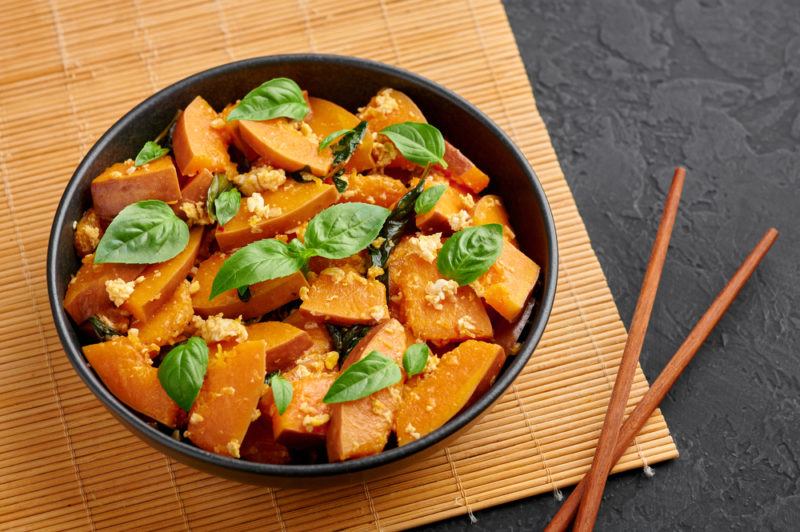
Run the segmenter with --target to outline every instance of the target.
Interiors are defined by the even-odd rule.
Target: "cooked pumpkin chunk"
[[[106,290],[105,282],[120,279],[125,282],[130,282],[137,278],[144,269],[144,265],[106,263],[94,264],[92,255],[88,255],[82,259],[82,265],[73,279],[69,284],[64,299],[64,307],[75,322],[79,324],[95,314],[101,314],[110,309],[115,308]]]
[[[346,271],[350,270],[360,274],[365,275],[367,271],[367,253],[363,249],[362,251],[349,257],[341,259],[330,259],[318,256],[312,257],[309,261],[308,267],[309,271],[318,274],[329,268],[338,268]]]
[[[426,119],[415,103],[405,93],[389,88],[383,88],[375,95],[365,107],[359,109],[358,118],[367,121],[372,131],[379,132],[387,126],[404,122],[412,122],[427,123]]]
[[[247,326],[248,340],[255,340],[260,339],[266,342],[266,369],[268,373],[289,369],[305,351],[313,345],[313,340],[307,332],[287,323],[272,321],[252,324]]]
[[[272,464],[288,464],[290,461],[290,455],[287,447],[276,442],[273,435],[271,418],[260,415],[259,418],[251,423],[245,436],[240,449],[241,458],[254,462]]]
[[[227,257],[224,253],[216,253],[200,264],[193,280],[199,284],[198,290],[192,295],[193,305],[197,314],[206,317],[222,313],[224,317],[235,318],[240,315],[245,319],[258,317],[298,298],[302,287],[309,286],[301,272],[296,272],[288,276],[255,284],[250,287],[250,298],[244,302],[239,296],[235,288],[217,295],[213,300],[209,299],[214,278]]]
[[[508,215],[499,196],[493,195],[487,195],[480,198],[475,204],[473,211],[473,224],[476,226],[496,223],[502,225],[504,238],[514,246],[518,247],[515,235],[510,225]]]
[[[325,441],[330,418],[330,406],[322,401],[328,390],[336,378],[336,374],[324,373],[306,375],[300,378],[295,378],[288,376],[293,388],[293,398],[283,414],[279,414],[274,405],[270,408],[275,439],[280,443],[292,447],[306,447],[316,445]]]
[[[472,198],[468,193],[459,191],[460,190],[450,183],[432,209],[424,214],[416,215],[416,225],[423,232],[430,233],[441,232],[447,234],[463,229],[466,225],[471,225],[471,214]],[[440,184],[448,184],[440,179],[434,178],[425,183],[425,189]]]
[[[284,320],[285,323],[290,324],[308,333],[312,340],[312,346],[307,349],[305,354],[321,354],[329,352],[333,349],[332,341],[325,325],[322,321],[295,310]]]
[[[515,247],[510,245],[504,245],[501,254],[493,266],[473,283],[476,291],[493,308],[508,321],[513,321],[520,315],[531,292],[538,278],[540,269],[538,265]]]
[[[379,205],[388,208],[392,207],[408,190],[402,181],[380,174],[362,174],[354,173],[345,176],[348,180],[348,187],[341,195],[340,201],[369,203]]]
[[[150,316],[143,322],[134,322],[133,327],[138,328],[140,340],[144,343],[163,346],[175,343],[191,320],[194,313],[190,293],[190,283],[183,279],[170,297]]]
[[[190,178],[181,190],[181,199],[172,207],[176,214],[192,224],[207,224],[211,223],[206,211],[206,202],[208,189],[213,179],[213,174],[204,168],[196,175]]]
[[[251,211],[251,207],[257,207],[247,198],[242,198],[239,211],[228,223],[216,230],[216,239],[222,251],[229,251],[261,239],[270,238],[293,229],[336,202],[338,194],[334,186],[320,182],[302,183],[288,180],[275,191],[261,192],[263,207]]]
[[[181,411],[177,404],[166,394],[158,379],[158,371],[152,364],[150,347],[142,343],[135,337],[116,337],[110,341],[84,346],[83,351],[89,363],[112,394],[134,410],[150,417],[171,428],[176,428]]]
[[[433,431],[443,425],[461,410],[468,402],[482,382],[492,380],[501,366],[497,361],[505,357],[503,350],[500,346],[484,342],[469,340],[442,356],[437,368],[429,375],[408,385],[403,394],[403,400],[398,409],[396,421],[398,444],[405,445]],[[487,378],[494,371],[494,376]]]
[[[230,142],[245,156],[248,161],[255,161],[259,156],[242,138],[239,128],[239,121],[237,120],[227,121],[227,118],[230,113],[237,105],[232,103],[226,106],[221,113],[221,117],[225,120],[225,128],[224,130]]]
[[[164,156],[139,167],[135,167],[132,160],[112,165],[92,181],[91,188],[93,207],[98,216],[105,219],[111,219],[127,206],[136,202],[150,199],[161,200],[167,203],[176,203],[180,198],[180,187],[176,171],[170,156]]]
[[[479,193],[489,185],[489,177],[479,169],[465,156],[456,148],[445,140],[445,148],[444,159],[448,166],[444,172],[451,180],[475,193]]]
[[[228,154],[224,129],[225,125],[224,121],[202,97],[198,96],[184,109],[177,121],[173,136],[173,148],[176,161],[182,175],[188,176],[193,175],[204,169],[213,172],[227,172],[231,167],[231,162]]]
[[[94,253],[104,232],[100,219],[95,210],[90,207],[82,216],[75,226],[74,239],[74,247],[79,256],[83,257],[90,254]]]
[[[174,257],[162,263],[148,266],[143,273],[144,280],[137,284],[133,292],[123,305],[124,309],[128,311],[137,319],[141,321],[146,321],[154,315],[165,301],[169,299],[177,286],[185,280],[195,261],[201,242],[203,230],[200,226],[191,230],[188,243],[184,250]]]
[[[360,121],[357,117],[342,107],[332,102],[320,98],[308,97],[311,110],[310,116],[305,119],[320,139],[325,137],[335,131],[354,128]],[[363,139],[345,167],[349,169],[360,171],[372,168],[374,164],[371,158],[372,144],[372,137],[371,132],[368,127]]]
[[[369,324],[376,324],[389,318],[385,288],[381,282],[374,279],[369,280],[354,272],[336,268],[329,268],[322,271],[312,284],[300,308],[301,312],[328,322],[340,325]]]
[[[326,442],[329,461],[341,461],[379,453],[385,447],[394,422],[395,412],[400,403],[402,386],[402,382],[358,400],[333,404],[330,413],[331,419]],[[410,342],[405,329],[401,323],[393,318],[371,329],[346,358],[342,372],[374,351],[394,360],[401,368],[403,353]]]
[[[305,122],[297,123],[298,127],[291,121],[285,118],[278,118],[270,120],[262,121],[239,120],[239,132],[243,140],[262,158],[271,165],[292,172],[300,170],[306,167],[316,176],[324,176],[328,173],[333,159],[329,150],[318,151],[319,139]]]
[[[200,448],[223,455],[239,457],[241,445],[248,428],[256,413],[259,400],[262,394],[265,375],[265,342],[261,340],[243,342],[228,350],[210,353],[207,373],[202,387],[189,413],[189,422],[185,435]]]

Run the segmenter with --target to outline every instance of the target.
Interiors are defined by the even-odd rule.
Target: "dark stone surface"
[[[679,460],[655,465],[656,477],[648,479],[639,471],[611,478],[596,528],[604,530],[797,530],[800,525],[800,265],[800,240],[797,217],[800,212],[800,7],[798,0],[552,0],[542,1],[506,0],[505,4],[542,113],[623,318],[628,325],[674,164],[682,163],[689,169],[683,199],[642,359],[645,374],[652,381],[746,253],[771,224],[782,234],[763,264],[662,406],[681,453]],[[549,494],[477,513],[477,525],[464,517],[436,524],[432,530],[540,530],[559,505]]]

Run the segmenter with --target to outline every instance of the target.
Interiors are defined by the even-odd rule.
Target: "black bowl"
[[[192,76],[163,89],[135,107],[111,127],[88,152],[69,181],[56,212],[50,235],[47,263],[47,285],[55,325],[69,360],[87,386],[118,420],[147,443],[175,459],[209,473],[242,481],[278,486],[311,486],[357,480],[378,476],[413,459],[422,452],[440,448],[445,441],[478,419],[505,391],[525,365],[541,337],[552,308],[557,278],[557,248],[555,227],[545,194],[529,163],[504,132],[485,115],[462,98],[427,79],[395,67],[352,57],[302,54],[255,58],[219,66]],[[290,77],[313,95],[329,99],[352,110],[365,103],[378,89],[389,86],[405,92],[415,101],[432,124],[492,178],[491,190],[501,195],[507,207],[522,250],[542,267],[542,276],[534,295],[537,305],[520,339],[522,349],[510,359],[494,384],[486,394],[439,429],[410,444],[388,450],[377,455],[341,463],[306,465],[274,465],[254,463],[213,454],[175,440],[147,423],[108,391],[82,355],[77,329],[64,310],[62,300],[71,275],[77,270],[80,262],[72,247],[73,223],[90,204],[90,181],[110,164],[132,157],[146,140],[154,138],[180,108],[185,107],[198,93],[218,109],[242,96],[264,80],[281,76]]]

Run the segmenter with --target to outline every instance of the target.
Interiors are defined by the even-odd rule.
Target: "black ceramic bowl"
[[[47,279],[51,308],[56,328],[70,362],[89,388],[119,421],[144,441],[177,460],[207,472],[237,480],[277,486],[310,486],[361,480],[379,475],[443,445],[445,441],[472,423],[501,396],[526,364],[541,336],[550,314],[556,288],[557,268],[556,233],[550,209],[540,183],[524,157],[503,131],[481,112],[456,94],[422,77],[391,66],[352,57],[304,54],[254,58],[213,68],[187,78],[156,93],[126,114],[97,141],[77,168],[66,187],[52,224],[47,261]],[[176,440],[154,428],[112,395],[83,358],[75,324],[70,321],[61,304],[70,277],[80,265],[72,246],[73,224],[90,204],[90,181],[110,164],[132,157],[146,140],[154,138],[172,118],[176,110],[184,107],[197,95],[202,95],[218,110],[268,79],[281,76],[292,78],[312,95],[329,99],[353,111],[380,89],[388,86],[405,92],[416,102],[430,122],[492,179],[490,191],[502,195],[523,251],[542,267],[542,276],[534,294],[536,307],[520,338],[522,346],[518,354],[510,359],[492,387],[486,394],[439,429],[410,444],[369,457],[341,463],[306,465],[274,465],[254,463],[213,454]]]

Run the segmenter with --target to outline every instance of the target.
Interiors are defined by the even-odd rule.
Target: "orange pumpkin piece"
[[[351,270],[357,273],[366,274],[367,268],[366,262],[367,254],[365,250],[360,251],[362,252],[340,259],[331,259],[317,256],[310,258],[308,266],[309,271],[318,274],[328,268],[339,268],[345,270]]]
[[[192,207],[184,207],[185,202],[194,204],[195,210],[199,207],[205,210],[208,189],[213,179],[213,173],[203,168],[198,174],[190,178],[181,191],[181,197],[179,201],[173,208],[177,215],[187,218],[187,211]]]
[[[331,405],[329,426],[326,443],[329,461],[341,461],[376,454],[382,451],[385,447],[394,422],[395,412],[401,401],[402,382],[361,399]],[[404,326],[394,318],[371,329],[346,358],[342,372],[374,351],[394,360],[402,369],[402,356],[410,342]]]
[[[347,176],[348,182],[348,187],[341,195],[340,201],[347,202],[358,202],[374,204],[389,208],[393,206],[408,190],[402,181],[380,174],[368,174],[366,175],[355,173]]]
[[[470,339],[488,339],[492,337],[492,329],[489,317],[481,300],[470,286],[459,286],[451,293],[442,291],[443,299],[436,301],[434,287],[440,276],[434,260],[429,261],[420,254],[419,248],[410,238],[401,242],[390,256],[389,263],[390,286],[392,291],[392,297],[398,301],[399,310],[405,324],[412,332],[414,337],[440,345]]]
[[[323,354],[333,350],[332,340],[323,321],[306,315],[295,309],[283,322],[294,326],[308,333],[312,341],[312,346],[307,349],[304,355]]]
[[[330,417],[330,406],[322,401],[337,375],[329,373],[316,373],[307,375],[297,379],[289,377],[293,390],[292,400],[283,414],[279,414],[273,403],[270,409],[274,436],[277,442],[290,447],[304,447],[313,446],[325,441]]]
[[[342,107],[330,101],[319,98],[308,98],[312,114],[306,120],[313,130],[321,139],[338,130],[354,128],[360,121],[357,117]],[[360,171],[373,168],[374,164],[372,160],[371,153],[373,144],[371,132],[368,127],[362,141],[344,168]]]
[[[405,445],[431,432],[445,424],[466,405],[487,376],[499,368],[497,361],[505,357],[503,350],[500,346],[484,342],[469,340],[443,355],[436,369],[432,373],[405,388],[402,402],[398,408],[396,421],[398,444]]]
[[[501,254],[493,266],[473,283],[476,291],[485,301],[489,305],[508,321],[512,322],[518,318],[539,276],[540,267],[528,257],[514,246],[504,245]]]
[[[242,301],[239,297],[235,288],[217,295],[213,300],[209,299],[214,278],[221,267],[227,256],[221,253],[216,253],[198,265],[198,272],[193,279],[199,283],[199,290],[192,295],[193,306],[197,314],[206,317],[222,313],[225,317],[234,318],[241,316],[245,319],[258,317],[298,298],[301,288],[308,286],[305,278],[301,272],[296,272],[288,276],[255,284],[250,287],[251,296],[248,301]]]
[[[445,152],[443,158],[448,166],[444,171],[445,175],[453,181],[475,193],[479,193],[489,185],[489,177],[479,169],[465,156],[449,142],[445,141]]]
[[[321,177],[326,175],[330,169],[332,158],[330,150],[318,151],[319,141],[315,136],[308,125],[303,122],[298,123],[299,129],[289,120],[285,118],[278,118],[270,120],[262,121],[239,120],[239,132],[242,138],[260,157],[273,166],[291,172],[300,170],[306,167],[315,175]]]
[[[143,265],[104,263],[95,265],[93,261],[94,255],[88,255],[82,259],[82,265],[72,281],[68,285],[63,304],[66,310],[75,322],[79,324],[95,314],[101,314],[110,309],[115,308],[106,291],[105,282],[119,278],[126,282],[130,282],[137,278],[144,269]]]
[[[163,346],[175,343],[191,320],[194,313],[190,294],[189,281],[182,280],[170,297],[158,308],[156,312],[143,322],[134,322],[133,326],[139,330],[139,338],[144,343]]]
[[[203,385],[190,411],[188,427],[184,434],[201,449],[228,456],[239,457],[242,442],[254,416],[258,411],[257,407],[264,388],[265,370],[265,342],[261,340],[243,342],[228,350],[219,350],[215,353],[211,353],[207,371]]]
[[[427,123],[426,119],[415,103],[403,92],[389,88],[383,88],[375,95],[365,107],[359,109],[358,118],[367,121],[371,130],[378,133],[387,126],[404,122],[412,122]]]
[[[261,239],[270,238],[293,229],[336,202],[339,196],[334,186],[320,182],[300,183],[292,180],[288,180],[276,190],[261,193],[265,205],[269,205],[272,211],[277,211],[268,218],[260,217],[248,210],[246,197],[242,199],[239,211],[224,227],[218,227],[215,234],[217,242],[223,251],[229,251]]]
[[[143,344],[135,337],[117,337],[107,342],[84,346],[83,351],[89,363],[112,394],[131,408],[171,428],[175,428],[182,412],[178,406],[165,392],[158,379],[158,371],[152,364],[150,347]]]
[[[198,96],[184,109],[177,122],[173,135],[173,149],[176,161],[182,175],[188,176],[193,175],[204,169],[214,172],[227,172],[232,166],[227,149],[224,121],[202,97]]]
[[[242,138],[239,128],[239,121],[237,120],[227,121],[227,118],[230,113],[236,106],[236,104],[232,103],[226,106],[221,113],[221,117],[225,120],[225,132],[230,142],[245,156],[248,161],[255,161],[259,156]]]
[[[100,219],[94,209],[90,208],[81,216],[76,225],[73,238],[74,247],[79,256],[83,257],[94,252],[104,232]]]
[[[190,233],[188,244],[179,254],[165,262],[148,266],[143,273],[144,280],[137,284],[133,292],[121,307],[130,312],[135,318],[141,321],[146,321],[152,317],[162,305],[166,301],[170,298],[176,287],[185,279],[194,264],[200,245],[203,233],[202,227],[195,227]]]
[[[105,219],[111,219],[127,206],[136,202],[150,199],[161,200],[167,203],[176,203],[180,198],[180,187],[176,170],[170,156],[164,156],[139,167],[135,167],[132,159],[112,165],[92,181],[91,190],[93,207],[98,216]]]
[[[511,228],[508,215],[499,196],[493,195],[487,195],[480,198],[475,204],[473,211],[472,219],[475,226],[497,223],[502,225],[504,238],[514,246],[518,247],[514,232]]]
[[[307,332],[287,323],[272,321],[252,324],[247,326],[248,340],[264,340],[266,344],[266,369],[267,373],[289,369],[307,349],[313,346],[313,340]]]
[[[385,288],[381,282],[374,279],[369,280],[353,271],[346,271],[339,268],[324,269],[311,286],[299,310],[311,316],[338,325],[368,324],[373,325],[389,318]]]
[[[266,418],[262,415],[258,419],[251,423],[241,445],[240,452],[241,458],[252,462],[272,464],[286,464],[290,463],[290,455],[287,447],[276,442],[273,435],[271,419]]]
[[[471,203],[467,193],[463,193],[454,186],[440,179],[433,178],[425,182],[425,189],[444,183],[447,187],[433,208],[424,214],[416,215],[416,225],[422,232],[429,233],[441,232],[447,234],[454,232],[459,226],[454,227],[451,221],[455,217],[464,216],[461,211],[471,218]]]

